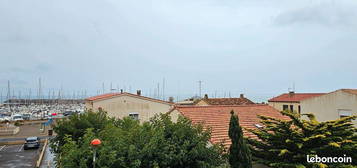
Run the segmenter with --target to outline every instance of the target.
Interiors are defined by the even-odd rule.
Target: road
[[[21,137],[17,137],[13,138],[0,138],[0,142],[4,142],[17,141],[23,141],[21,140],[25,141],[25,138]],[[54,136],[37,136],[41,139],[46,139],[51,138]]]
[[[21,145],[1,145],[0,148],[0,167],[3,168],[17,168],[19,167],[24,168],[29,167],[33,168],[36,164],[36,160],[40,152],[41,147],[42,149],[42,143],[40,148],[39,149],[34,149],[24,150],[22,143]]]

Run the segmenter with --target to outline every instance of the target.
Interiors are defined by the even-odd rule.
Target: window
[[[139,120],[139,114],[137,113],[129,113],[129,117],[130,117],[135,120]]]
[[[352,110],[350,109],[338,109],[338,111],[340,118],[352,116]]]
[[[288,110],[288,105],[283,105],[283,111]]]
[[[301,114],[301,106],[299,104],[298,109],[298,113]]]
[[[290,111],[293,112],[294,110],[294,106],[292,105],[290,105]]]

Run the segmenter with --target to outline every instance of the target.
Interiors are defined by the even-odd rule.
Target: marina
[[[80,113],[84,112],[84,101],[79,99],[53,100],[46,99],[40,100],[36,99],[32,100],[16,99],[11,99],[4,102],[0,107],[0,121],[8,121],[29,120],[48,119],[52,117],[62,117],[68,114],[76,113]]]

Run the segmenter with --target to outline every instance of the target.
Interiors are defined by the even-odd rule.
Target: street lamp
[[[96,151],[97,147],[101,145],[101,141],[98,139],[93,139],[91,142],[91,146],[92,146],[94,150],[93,157],[93,168],[95,168],[96,155]]]

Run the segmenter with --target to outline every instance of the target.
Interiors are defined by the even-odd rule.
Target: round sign
[[[95,147],[99,146],[100,144],[101,146],[101,141],[98,139],[94,139],[91,141],[91,145]]]

